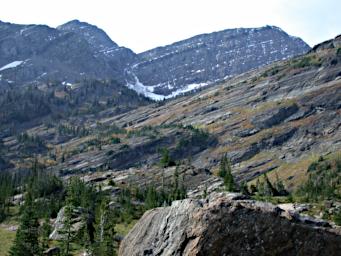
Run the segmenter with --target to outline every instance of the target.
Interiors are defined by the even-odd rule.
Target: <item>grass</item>
[[[0,226],[0,256],[7,256],[10,248],[14,240],[15,236],[16,233],[14,231],[10,231],[5,228],[6,227]]]
[[[285,163],[275,170],[274,170],[268,174],[269,179],[273,182],[278,174],[279,179],[283,181],[288,189],[290,190],[294,190],[301,184],[307,180],[307,172],[306,172],[310,164],[318,159],[318,155],[313,154],[293,163]]]
[[[128,233],[134,226],[137,222],[139,220],[132,220],[129,224],[123,223],[116,224],[115,229],[115,231],[118,233],[116,234],[122,235],[124,236],[128,234]]]

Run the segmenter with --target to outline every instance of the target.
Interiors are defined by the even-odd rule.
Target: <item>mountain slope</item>
[[[140,61],[136,63],[128,68],[126,73],[129,87],[148,95],[157,99],[163,98],[162,95],[168,98],[206,85],[215,83],[231,76],[237,75],[257,67],[305,53],[311,48],[300,39],[295,37],[291,37],[279,28],[271,26],[266,27],[245,29],[232,29],[201,35],[163,47],[161,47],[139,54]]]
[[[0,60],[1,78],[0,82],[1,86],[33,84],[45,83],[52,80],[59,81],[73,82],[85,79],[114,79],[123,83],[123,71],[129,60],[134,59],[135,55],[131,50],[119,47],[101,30],[93,26],[75,21],[72,21],[56,29],[41,25],[19,25],[0,22]],[[15,62],[17,65],[9,68],[5,66]]]
[[[39,25],[22,25],[0,22],[0,89],[31,84],[37,85],[53,81],[72,83],[86,79],[113,79],[150,98],[160,100],[173,97],[219,81],[269,63],[305,53],[310,47],[301,40],[290,36],[277,27],[268,26],[260,28],[244,29],[233,29],[201,35],[166,46],[157,48],[137,55],[128,48],[118,46],[104,31],[94,25],[74,20],[55,28]]]
[[[169,149],[171,157],[180,161],[190,159],[192,165],[215,172],[222,155],[227,154],[234,165],[234,171],[237,181],[244,180],[250,181],[267,172],[277,170],[270,175],[277,173],[286,183],[289,188],[296,186],[306,177],[306,168],[318,156],[341,150],[340,114],[341,100],[341,75],[340,71],[341,59],[339,47],[340,39],[336,38],[328,48],[324,45],[306,55],[290,60],[280,62],[248,72],[206,89],[194,95],[179,98],[164,104],[153,104],[119,115],[108,116],[99,119],[91,118],[87,120],[87,127],[100,123],[109,130],[116,127],[111,136],[120,137],[120,143],[110,145],[111,137],[103,137],[102,141],[104,150],[90,149],[78,154],[70,155],[70,159],[52,168],[56,170],[65,170],[72,173],[83,172],[101,165],[110,170],[157,164],[160,155],[158,149],[164,147]],[[80,138],[67,143],[69,150],[80,148],[87,138]]]

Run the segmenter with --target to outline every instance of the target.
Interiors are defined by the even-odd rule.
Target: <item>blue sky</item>
[[[77,19],[97,25],[106,31],[113,40],[119,44],[130,48],[136,52],[140,52],[157,46],[161,46],[199,34],[212,32],[229,28],[244,27],[257,27],[267,25],[276,25],[292,35],[300,37],[312,46],[318,43],[341,34],[341,0],[239,0],[235,1],[225,0],[99,0],[60,0],[56,1],[40,0],[11,0],[9,1],[2,1],[0,11],[0,20],[9,22],[25,24],[45,24],[54,27],[73,19]]]

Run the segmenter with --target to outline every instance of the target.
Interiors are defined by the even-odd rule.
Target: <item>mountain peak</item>
[[[58,30],[77,33],[84,37],[92,46],[98,48],[100,52],[110,49],[118,48],[119,46],[114,42],[111,39],[104,31],[96,26],[86,22],[82,22],[77,19],[75,19],[57,27]]]
[[[89,23],[81,21],[77,19],[75,19],[70,21],[69,21],[57,27],[57,29],[62,30],[78,29],[87,28],[85,27],[90,27],[95,29],[99,29],[98,27]]]

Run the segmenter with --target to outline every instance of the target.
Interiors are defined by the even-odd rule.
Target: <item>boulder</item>
[[[310,218],[303,217],[293,210],[287,211],[270,203],[254,201],[239,194],[213,193],[206,199],[188,199],[173,202],[171,206],[163,208],[157,208],[146,212],[140,220],[123,240],[119,250],[119,255],[124,256],[147,255],[339,255],[341,248],[341,229],[333,228],[328,222],[320,221]]]
[[[61,240],[63,235],[59,232],[63,229],[65,216],[65,207],[63,207],[58,213],[56,220],[54,222],[53,226],[53,230],[49,237],[52,240]],[[72,229],[71,230],[73,234],[76,234],[85,224],[81,217],[81,215],[84,211],[84,209],[80,207],[78,207],[73,209],[71,220],[72,225]]]
[[[45,256],[59,256],[60,254],[60,248],[58,247],[53,247],[51,248],[50,248],[44,251],[43,254]]]

